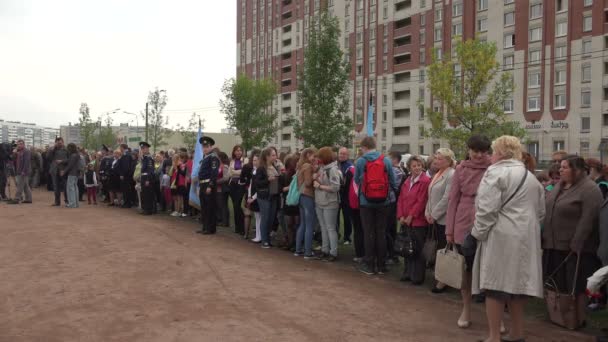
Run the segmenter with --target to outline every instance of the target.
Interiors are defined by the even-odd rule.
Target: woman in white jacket
[[[494,141],[492,145],[493,152],[492,163],[484,175],[477,193],[475,220],[471,235],[478,240],[477,251],[473,267],[472,291],[475,295],[483,291],[486,295],[486,306],[490,335],[486,342],[501,342],[500,329],[505,303],[508,304],[512,325],[509,336],[503,340],[518,341],[523,339],[523,314],[526,297],[543,297],[543,288],[541,254],[540,224],[545,214],[544,189],[533,175],[529,173],[521,161],[521,144],[518,138],[510,136],[502,136]]]

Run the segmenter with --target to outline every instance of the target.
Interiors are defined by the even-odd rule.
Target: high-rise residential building
[[[526,149],[539,160],[549,160],[553,151],[562,150],[588,157],[604,158],[608,149],[608,9],[602,0],[301,0],[237,0],[237,73],[243,73],[253,78],[273,78],[279,85],[280,93],[272,104],[278,111],[281,125],[291,115],[300,116],[301,111],[297,103],[297,73],[303,64],[303,53],[311,20],[324,8],[340,19],[342,34],[340,42],[352,65],[350,114],[355,122],[355,140],[359,140],[363,134],[370,96],[375,106],[374,127],[379,149],[430,155],[442,142],[422,136],[422,128],[430,126],[424,109],[434,107],[425,68],[431,63],[433,52],[443,59],[453,55],[454,40],[475,38],[496,43],[502,71],[512,75],[516,88],[511,98],[504,103],[504,110],[513,121],[518,121],[527,132]],[[274,143],[286,150],[302,147],[294,135],[292,127],[283,125]]]
[[[48,146],[53,145],[56,137],[59,136],[59,129],[39,126],[33,123],[24,123],[16,121],[7,121],[0,119],[0,142],[11,142],[19,139],[23,139],[26,146],[31,147],[42,148]]]

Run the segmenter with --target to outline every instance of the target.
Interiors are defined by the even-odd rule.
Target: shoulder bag
[[[580,256],[577,254],[577,259],[572,291],[568,293],[561,293],[553,276],[554,277],[561,267],[565,265],[573,253],[572,251],[557,268],[547,279],[544,285],[544,295],[549,315],[551,322],[557,325],[571,330],[575,330],[581,327],[584,321],[584,308],[578,308],[577,300],[575,292],[580,263]]]

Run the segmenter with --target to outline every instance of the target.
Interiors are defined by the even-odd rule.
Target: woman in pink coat
[[[491,142],[487,137],[479,135],[474,135],[469,138],[467,142],[468,150],[468,159],[461,163],[457,168],[453,177],[449,197],[446,221],[446,238],[448,242],[456,245],[460,252],[465,237],[471,232],[475,217],[475,199],[480,182],[487,169],[491,164],[489,152],[491,146]],[[463,302],[463,310],[458,321],[458,326],[464,329],[470,327],[471,307],[471,269],[474,257],[466,257],[467,271],[462,283],[461,291]]]
[[[407,163],[407,166],[411,174],[402,186],[397,205],[397,218],[402,226],[407,229],[412,239],[415,239],[416,246],[422,246],[425,241],[428,228],[428,224],[425,217],[425,210],[428,197],[428,188],[431,180],[423,170],[424,161],[418,156],[411,156]],[[421,252],[419,256],[409,257],[405,262],[405,268],[401,281],[410,281],[415,285],[421,285],[424,281],[426,270],[426,261]]]

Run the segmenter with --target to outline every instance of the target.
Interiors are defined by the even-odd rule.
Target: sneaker
[[[251,239],[251,242],[256,243],[260,243],[261,241],[262,240]]]
[[[328,254],[324,253],[322,253],[316,256],[317,261],[318,260],[321,260],[322,261],[328,258]]]
[[[337,256],[332,255],[328,255],[323,261],[328,262],[335,262],[337,260]]]
[[[351,241],[347,240],[346,241],[345,240],[343,244],[346,245],[351,245]]]
[[[316,259],[316,257],[313,253],[313,255],[305,255],[304,258],[306,260],[312,260]]]
[[[181,216],[182,217],[186,217],[189,216],[185,213],[182,213]]]
[[[322,246],[317,246],[312,249],[315,251],[320,251],[322,248]]]
[[[304,255],[304,253],[302,252],[296,252],[295,251],[294,256],[299,257],[305,256]]]
[[[378,270],[378,274],[382,275],[388,273],[388,268],[387,270],[386,266],[382,266],[384,267],[380,267]]]
[[[181,216],[179,215],[181,214],[175,211],[171,213],[170,216],[175,217]]]
[[[375,273],[374,271],[369,268],[366,264],[362,264],[357,267],[357,270],[367,275],[374,275]]]
[[[267,249],[271,248],[271,246],[268,242],[264,242],[261,247],[265,249]]]
[[[359,264],[363,262],[363,258],[355,257],[354,259],[353,257],[353,262],[358,263],[359,263]]]

